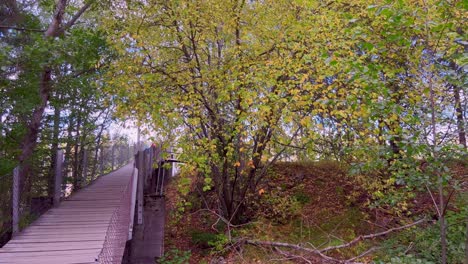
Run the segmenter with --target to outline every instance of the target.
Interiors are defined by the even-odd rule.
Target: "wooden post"
[[[20,202],[19,175],[19,170],[20,170],[19,166],[14,169],[13,174],[13,180],[12,201],[12,232],[13,232],[12,236],[15,236],[19,231],[19,206]]]
[[[83,159],[82,172],[82,176],[81,187],[83,187],[87,184],[86,179],[87,181],[87,173],[88,167],[87,169],[88,163],[88,154],[87,150],[83,148],[84,153],[83,154]]]
[[[143,188],[145,187],[147,179],[148,173],[148,161],[149,163],[148,154],[148,149],[144,150],[143,151],[143,176],[144,174],[143,181]]]
[[[132,180],[132,194],[131,198],[130,217],[130,223],[129,227],[128,240],[131,240],[133,236],[134,219],[135,211],[136,200],[137,196],[136,191],[137,193],[138,177],[138,171],[135,167]]]
[[[151,147],[150,150],[150,157],[149,168],[148,172],[150,177],[153,177],[153,172],[152,174],[154,165],[153,162],[154,164],[154,147]]]
[[[161,187],[160,192],[160,196],[163,196],[164,194],[164,183],[166,174],[166,170],[168,169],[164,168],[165,166],[163,165],[165,165],[163,162],[162,172]]]
[[[112,145],[111,156],[111,160],[112,158],[111,163],[111,171],[115,170],[114,169],[115,161],[115,155],[114,157],[115,151],[115,145]]]
[[[129,143],[127,146],[127,158],[126,162],[128,163],[130,160],[132,155],[131,152],[131,147]]]
[[[56,161],[55,166],[55,174],[54,195],[53,204],[56,208],[58,206],[60,202],[61,194],[63,179],[63,150],[57,150]]]
[[[158,194],[159,196],[159,188],[161,175],[162,167],[161,169],[162,163],[161,161],[158,161],[158,168],[156,176],[155,192],[157,196]]]
[[[100,153],[100,171],[99,175],[101,176],[103,175],[104,167],[104,148],[105,147],[101,146]]]
[[[171,161],[172,159],[171,166],[171,170],[170,177],[173,177],[175,173],[175,164],[177,164],[173,161],[175,161],[174,155],[175,154],[171,153]]]
[[[138,208],[137,213],[138,214],[137,221],[138,225],[142,225],[143,223],[143,203],[144,195],[143,190],[144,170],[144,165],[143,161],[144,161],[143,155],[144,157],[144,152],[139,150],[138,155],[138,179],[137,200],[137,204]]]

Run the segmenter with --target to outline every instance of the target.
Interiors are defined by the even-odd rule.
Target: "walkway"
[[[89,186],[79,191],[61,203],[59,207],[51,209],[7,243],[0,251],[0,263],[19,264],[74,264],[97,263],[98,257],[101,263],[120,263],[123,253],[122,242],[124,247],[127,239],[130,216],[130,198],[133,170],[133,164],[130,164],[116,171],[101,177]]]

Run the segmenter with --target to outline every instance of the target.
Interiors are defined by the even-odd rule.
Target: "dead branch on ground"
[[[373,252],[379,248],[373,247],[364,252],[357,256],[346,260],[340,260],[329,256],[325,254],[329,251],[336,250],[352,246],[363,240],[371,239],[383,236],[396,231],[409,228],[416,225],[426,222],[426,217],[419,220],[409,224],[398,227],[392,228],[382,232],[372,234],[364,235],[359,236],[349,242],[336,246],[332,246],[321,249],[306,247],[300,244],[294,244],[282,242],[268,241],[264,241],[244,239],[238,241],[243,241],[243,243],[258,246],[269,246],[275,248],[281,247],[284,248],[288,248],[296,250],[314,254],[319,256],[323,259],[329,263],[345,263],[343,264],[360,263],[354,261],[365,256]]]

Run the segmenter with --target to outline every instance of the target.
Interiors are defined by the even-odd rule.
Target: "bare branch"
[[[336,263],[340,261],[336,259],[325,255],[321,252],[318,250],[310,248],[305,247],[298,245],[287,243],[282,242],[266,241],[249,240],[245,240],[245,243],[253,245],[261,246],[282,247],[290,248],[295,249],[301,251],[303,251],[318,255],[324,259],[333,263]]]
[[[49,25],[48,29],[44,32],[45,37],[52,37],[56,35],[59,29],[61,22],[62,24],[63,17],[67,3],[67,1],[65,0],[59,0],[57,3],[56,7],[52,21]]]
[[[357,256],[356,256],[345,261],[344,263],[352,263],[356,260],[365,256],[379,249],[379,247],[371,247],[371,248],[365,251]]]
[[[305,247],[299,244],[293,244],[281,242],[269,241],[245,240],[245,243],[253,245],[261,246],[282,247],[289,248],[310,253],[315,254],[319,256],[325,260],[332,263],[355,263],[354,260],[358,259],[378,249],[377,247],[373,247],[364,252],[357,256],[346,260],[341,260],[325,255],[324,253],[329,251],[343,248],[352,246],[365,239],[370,239],[382,236],[390,233],[396,231],[408,228],[422,223],[427,219],[423,218],[415,222],[402,226],[394,228],[389,229],[385,231],[373,234],[359,236],[353,240],[347,243],[341,245],[329,247],[320,250],[315,248]]]
[[[81,8],[66,24],[59,29],[57,30],[56,35],[60,35],[62,34],[76,23],[76,22],[81,16],[94,2],[95,1],[90,1],[83,6]]]
[[[422,223],[426,221],[426,217],[421,219],[415,222],[402,226],[394,228],[389,229],[385,231],[378,233],[360,236],[357,237],[353,240],[347,243],[341,245],[328,247],[320,250],[321,252],[325,252],[342,248],[349,247],[361,241],[366,239],[370,239],[382,236],[390,233],[396,231],[408,228]]]
[[[276,250],[282,255],[283,255],[289,259],[298,259],[298,258],[303,260],[305,262],[309,264],[312,264],[312,262],[304,257],[299,255],[295,255],[289,252],[283,251],[276,247],[275,246],[275,250]]]
[[[43,29],[36,29],[24,28],[12,26],[4,25],[0,25],[0,29],[9,29],[19,31],[23,31],[40,32],[45,32],[45,30]]]

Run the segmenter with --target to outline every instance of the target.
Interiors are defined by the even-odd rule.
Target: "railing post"
[[[104,156],[105,150],[104,146],[101,146],[100,153],[100,171],[99,175],[102,176],[104,172]]]
[[[144,162],[143,164],[144,158],[144,152],[139,150],[138,155],[138,179],[137,200],[137,204],[138,208],[137,213],[138,213],[137,222],[140,225],[144,224],[143,223],[143,201],[144,195],[143,190],[144,170]]]
[[[162,162],[158,160],[158,167],[156,175],[155,184],[155,188],[154,190],[157,196],[159,193],[160,177],[161,172],[161,168]]]
[[[163,162],[162,169],[162,177],[161,181],[160,194],[158,195],[163,196],[164,194],[164,184],[166,172],[167,169],[163,167],[165,167],[165,162]]]
[[[12,236],[15,236],[19,231],[19,206],[20,202],[19,183],[19,172],[20,168],[19,166],[14,169],[13,174],[13,180],[12,201],[12,232],[13,232]]]
[[[87,180],[88,160],[88,153],[86,149],[84,147],[83,149],[84,153],[83,153],[82,176],[81,187],[83,187],[87,184]]]
[[[115,170],[114,169],[115,161],[115,154],[114,156],[115,152],[115,145],[112,145],[111,156],[112,161],[111,162],[111,171]]]
[[[149,170],[148,169],[149,173],[149,174],[151,178],[155,175],[153,175],[154,161],[154,149],[153,145],[150,149],[150,155]]]
[[[126,162],[128,163],[130,160],[132,155],[131,154],[131,147],[129,143],[127,146],[127,157]]]
[[[136,199],[137,193],[138,175],[138,171],[135,167],[132,177],[132,194],[131,198],[130,217],[130,222],[129,227],[128,240],[131,240],[133,236],[134,219],[135,211]]]
[[[59,205],[60,201],[62,188],[63,178],[63,150],[57,150],[56,161],[55,166],[55,178],[54,191],[54,195],[53,204],[55,207]]]
[[[147,152],[146,150],[142,150],[143,156],[142,154],[143,163],[142,161],[143,167],[142,165],[142,170],[143,178],[142,176],[143,184],[143,188],[144,190],[144,186],[146,182],[147,170],[146,171],[147,165]]]

